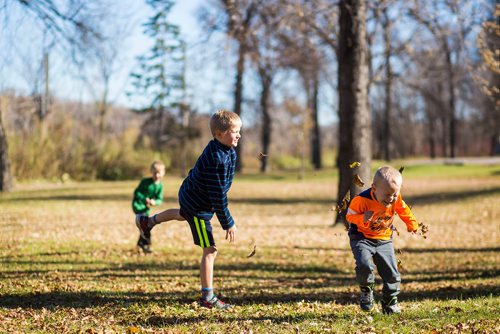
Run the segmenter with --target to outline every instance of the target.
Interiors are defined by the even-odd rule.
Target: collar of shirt
[[[227,152],[228,152],[233,148],[231,147],[226,146],[220,142],[216,139],[214,137],[213,141],[216,145],[219,148]]]

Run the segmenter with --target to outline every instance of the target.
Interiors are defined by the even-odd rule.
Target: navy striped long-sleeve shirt
[[[213,139],[208,144],[198,159],[195,165],[183,182],[179,191],[179,202],[182,210],[188,214],[195,215],[204,220],[210,220],[215,213],[224,230],[227,230],[235,224],[228,208],[227,192],[228,192],[233,181],[236,158],[236,152],[232,147],[228,147]]]

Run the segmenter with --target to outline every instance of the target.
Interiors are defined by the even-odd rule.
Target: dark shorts
[[[180,210],[180,215],[184,217],[188,223],[190,227],[192,233],[194,244],[199,246],[202,248],[208,248],[216,245],[213,238],[211,222],[203,219],[196,216],[190,215],[181,209]]]

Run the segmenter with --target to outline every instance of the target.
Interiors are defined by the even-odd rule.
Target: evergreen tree
[[[171,0],[146,0],[147,4],[153,9],[154,13],[144,25],[145,29],[144,33],[155,41],[146,54],[138,57],[138,70],[131,73],[134,91],[131,95],[136,95],[143,104],[137,111],[142,112],[147,112],[151,114],[141,128],[143,135],[150,136],[154,149],[159,149],[164,144],[183,135],[181,118],[182,110],[181,106],[185,93],[184,71],[185,53],[185,44],[180,35],[179,27],[169,22],[168,16],[175,2]],[[175,110],[179,111],[176,116]]]

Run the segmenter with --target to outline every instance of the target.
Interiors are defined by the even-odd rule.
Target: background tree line
[[[492,0],[379,0],[373,1],[351,0],[330,1],[324,0],[215,0],[202,4],[198,18],[205,34],[201,36],[199,62],[219,63],[231,68],[231,77],[219,84],[232,86],[232,100],[226,104],[245,119],[244,136],[238,149],[240,169],[254,167],[265,173],[272,168],[320,169],[335,164],[340,170],[339,194],[359,190],[351,183],[353,171],[347,165],[353,161],[363,162],[359,174],[369,180],[369,165],[372,158],[388,160],[412,156],[449,157],[498,153],[500,132],[499,71],[499,6]],[[0,14],[6,18],[14,9],[37,21],[44,31],[38,59],[26,71],[32,85],[31,95],[20,94],[4,84],[0,93],[0,189],[8,190],[13,178],[61,177],[65,173],[76,179],[106,178],[110,179],[138,177],[146,161],[159,156],[184,173],[209,135],[206,129],[206,114],[214,110],[196,110],[192,102],[196,97],[186,82],[186,45],[177,26],[170,22],[169,14],[175,3],[169,0],[146,0],[152,15],[142,22],[145,34],[153,41],[151,48],[137,60],[136,70],[131,73],[131,84],[123,88],[132,96],[139,96],[142,105],[131,110],[115,105],[108,91],[118,68],[128,28],[126,15],[118,16],[107,1],[73,1],[64,5],[52,1],[30,2],[17,0],[0,2]],[[64,54],[75,74],[92,92],[93,102],[62,101],[50,88],[50,53]],[[325,125],[320,123],[320,108],[335,116],[337,123]],[[1,34],[15,37],[14,33],[5,22]],[[7,58],[2,58],[2,66],[9,66]]]

